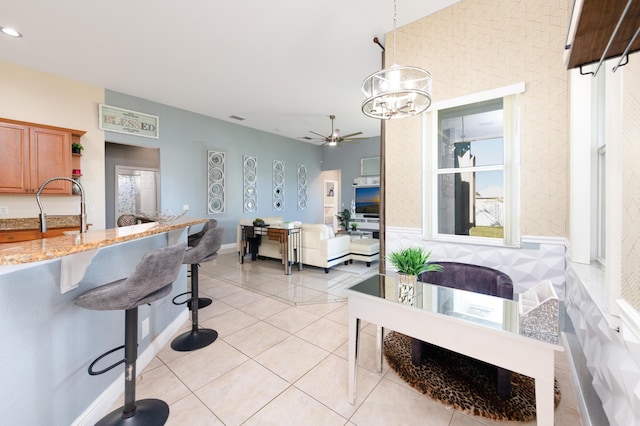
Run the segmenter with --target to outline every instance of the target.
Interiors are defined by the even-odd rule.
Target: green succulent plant
[[[399,273],[410,275],[418,275],[423,272],[430,271],[442,271],[442,265],[430,264],[428,261],[432,251],[427,252],[424,248],[418,247],[409,247],[392,252],[387,256],[387,260],[394,266]]]

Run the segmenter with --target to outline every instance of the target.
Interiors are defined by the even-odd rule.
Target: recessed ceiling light
[[[7,27],[1,27],[0,25],[0,31],[5,34],[12,37],[22,37],[22,34],[15,30],[15,29]]]

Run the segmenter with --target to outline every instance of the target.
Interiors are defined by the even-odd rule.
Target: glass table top
[[[376,275],[353,286],[348,290],[384,299],[390,302],[404,305],[408,307],[445,315],[491,328],[519,334],[519,303],[498,297],[420,282],[413,288],[400,283],[397,275]]]

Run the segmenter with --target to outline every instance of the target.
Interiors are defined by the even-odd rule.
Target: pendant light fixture
[[[409,66],[401,66],[396,63],[396,0],[393,1],[393,41],[394,45],[393,52],[394,58],[393,65],[376,72],[367,77],[362,84],[362,91],[365,98],[362,104],[362,112],[369,117],[380,119],[394,119],[403,118],[419,114],[426,110],[431,105],[431,75],[427,71],[417,67]]]

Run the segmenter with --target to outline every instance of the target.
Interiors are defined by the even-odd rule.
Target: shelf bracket
[[[626,15],[630,7],[634,0],[628,0],[627,4],[620,17],[614,30],[600,59],[596,68],[595,72],[590,72],[583,74],[582,69],[582,65],[580,71],[582,75],[585,75],[591,74],[595,77],[604,61],[614,39],[617,34]],[[624,52],[622,56],[625,56]]]
[[[640,26],[636,31],[634,35],[631,39],[627,46],[622,54],[618,63],[612,70],[615,73],[618,68],[625,65],[629,62],[628,57],[628,53],[639,34],[640,32]],[[623,64],[623,59],[624,59],[626,58],[625,62]]]

